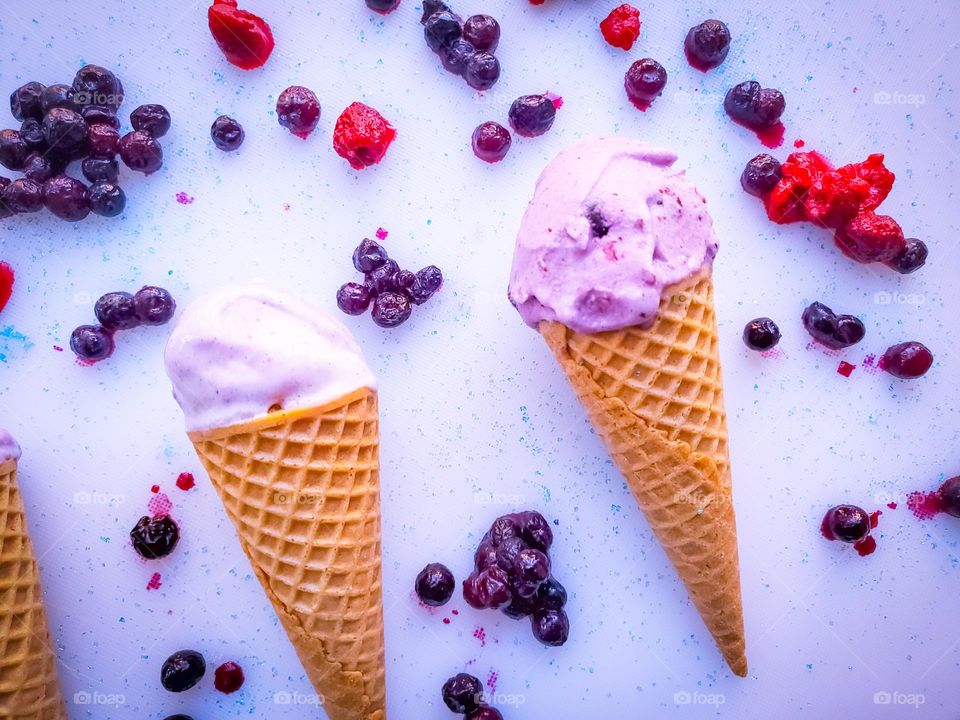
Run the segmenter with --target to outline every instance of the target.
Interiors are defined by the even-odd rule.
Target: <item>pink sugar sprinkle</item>
[[[473,637],[479,640],[481,644],[481,647],[485,647],[486,643],[486,633],[484,628],[478,626],[473,633]]]
[[[495,692],[499,676],[496,671],[491,670],[486,681],[486,686],[492,691],[490,692]]]
[[[442,622],[447,625],[449,625],[451,622],[452,621],[448,618],[443,618]]]
[[[146,587],[147,590],[155,590],[161,588],[161,577],[160,573],[155,572],[151,577]]]
[[[159,518],[168,516],[173,507],[173,503],[165,493],[157,493],[148,503],[148,510],[152,517]]]
[[[54,344],[53,349],[58,352],[63,352],[63,348],[57,345],[55,345]]]
[[[195,198],[184,192],[178,192],[176,196],[177,203],[184,205],[188,205],[193,204]]]
[[[564,102],[562,96],[561,96],[549,91],[548,91],[543,94],[553,103],[555,109],[559,109],[563,106]]]
[[[849,378],[852,373],[856,367],[853,365],[845,361],[841,361],[838,367],[837,372],[841,375],[845,377]]]
[[[887,507],[891,509],[897,509],[899,503],[895,502],[889,502],[888,504],[887,502]]]
[[[385,240],[388,236],[388,231],[381,227],[376,230],[376,238],[381,241]]]

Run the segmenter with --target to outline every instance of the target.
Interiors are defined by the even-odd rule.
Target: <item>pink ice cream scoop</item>
[[[595,138],[582,141],[561,151],[542,172],[518,233],[508,295],[526,323],[535,329],[542,320],[558,321],[577,332],[590,333],[653,323],[665,288],[711,267],[718,245],[705,199],[681,170],[672,167],[677,157],[672,151],[652,147],[635,139]]]

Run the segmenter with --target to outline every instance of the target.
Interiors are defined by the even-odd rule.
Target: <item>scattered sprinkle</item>
[[[856,366],[849,363],[845,361],[841,361],[838,367],[837,372],[845,377],[850,377]]]
[[[184,192],[177,192],[176,198],[178,203],[184,205],[189,205],[194,203],[194,197]]]
[[[155,572],[151,577],[146,587],[147,590],[155,590],[161,588],[161,577],[160,573]]]

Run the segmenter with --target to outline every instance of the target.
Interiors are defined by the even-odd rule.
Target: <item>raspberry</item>
[[[622,4],[614,9],[600,24],[601,31],[605,39],[611,46],[621,48],[629,51],[639,36],[641,23],[639,11],[635,8],[628,4]]]
[[[869,187],[864,181],[857,179],[852,180],[837,171],[832,171],[823,174],[816,180],[807,192],[804,202],[805,211],[810,221],[829,228],[840,229],[858,214]]]
[[[833,167],[825,157],[816,151],[791,153],[782,165],[782,172],[784,177],[793,179],[806,190],[810,188],[813,184],[823,173],[833,171]]]
[[[215,0],[208,10],[208,23],[210,31],[228,61],[238,67],[248,70],[264,66],[273,50],[275,43],[270,26],[261,18],[254,14],[237,8],[237,0]]]
[[[877,262],[889,262],[896,258],[905,248],[906,244],[902,229],[891,217],[878,215],[869,210],[860,213],[835,235],[835,243],[847,255],[856,261],[864,263]]]
[[[888,195],[891,190],[895,180],[895,175],[884,164],[884,154],[871,154],[866,161],[844,165],[836,171],[847,178],[864,181],[870,189],[861,203],[861,209],[867,211],[876,209]]]
[[[784,224],[803,221],[807,219],[804,207],[805,190],[794,179],[783,177],[774,189],[765,196],[764,202],[768,217],[772,221],[779,224]]]
[[[353,168],[358,170],[379,163],[383,158],[396,135],[396,131],[378,111],[360,102],[354,102],[343,111],[336,123],[333,140],[334,148],[337,153],[348,161]]]

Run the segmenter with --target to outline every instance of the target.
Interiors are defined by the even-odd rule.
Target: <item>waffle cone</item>
[[[65,720],[66,713],[57,678],[57,662],[48,628],[42,597],[39,574],[33,547],[27,532],[23,504],[17,482],[17,464],[15,460],[0,461],[0,718],[15,720]]]
[[[743,677],[747,671],[737,543],[712,283],[708,271],[665,291],[657,319],[650,328],[635,327],[584,335],[555,322],[541,322],[539,329],[575,390],[592,423],[627,482],[732,671]]]
[[[243,547],[300,658],[330,720],[385,720],[385,674],[381,563],[378,403],[375,391],[364,388],[324,407],[276,412],[253,422],[209,432],[189,435],[235,526]]]

